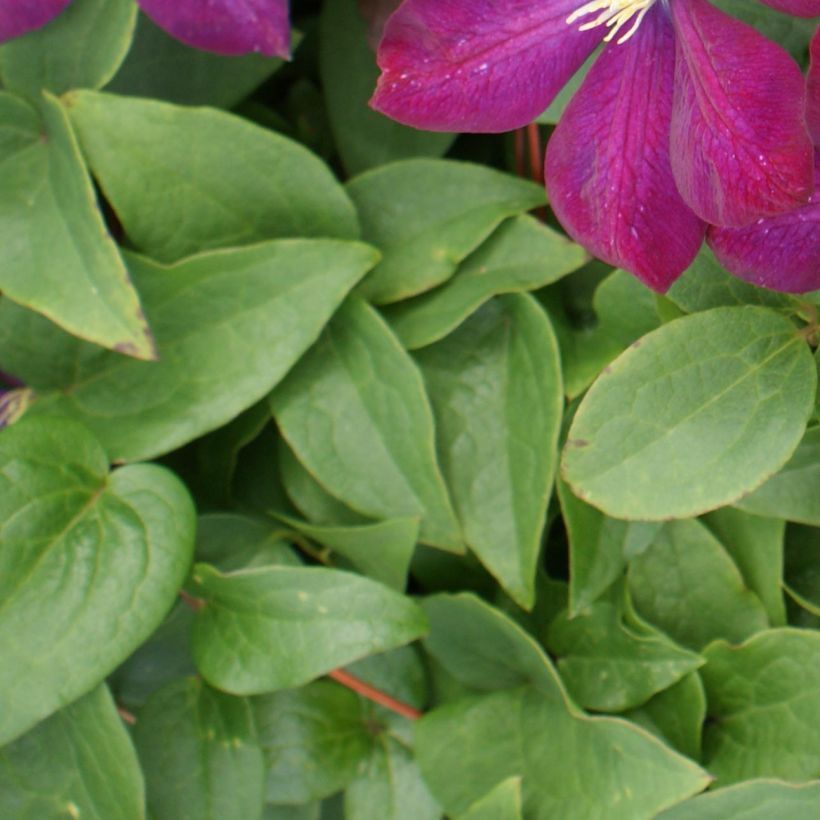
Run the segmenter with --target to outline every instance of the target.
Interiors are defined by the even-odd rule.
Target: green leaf
[[[428,290],[452,277],[459,264],[486,239],[503,220],[541,205],[544,200],[543,187],[483,166],[444,160],[412,159],[392,163],[364,173],[348,183],[347,189],[359,212],[364,239],[383,251],[382,261],[360,287],[361,295],[378,304],[395,302]]]
[[[320,568],[269,567],[224,575],[206,564],[196,565],[194,577],[198,595],[205,601],[194,628],[193,653],[200,672],[212,685],[234,694],[253,694],[302,685],[310,680],[357,659],[408,643],[424,635],[427,629],[426,618],[414,602],[371,580],[342,571]]]
[[[739,570],[721,544],[701,522],[693,520],[671,521],[663,527],[649,548],[631,562],[628,574],[629,588],[638,613],[682,645],[697,650],[718,637],[738,642],[769,625],[766,613],[760,600],[745,584]]]
[[[696,672],[691,672],[671,687],[657,694],[639,708],[627,712],[622,716],[636,723],[670,744],[679,752],[695,761],[701,761],[701,738],[703,726],[706,716],[706,698],[700,675]]]
[[[572,618],[599,598],[622,573],[628,562],[645,551],[663,526],[661,522],[626,521],[607,517],[599,511],[576,497],[560,478],[557,482],[557,492],[569,541],[570,552],[569,605],[568,612]]]
[[[694,797],[659,815],[657,820],[756,820],[803,820],[820,814],[820,782],[794,784],[770,780],[750,781],[727,788],[723,788]]]
[[[322,813],[322,803],[318,802],[313,802],[302,805],[266,804],[263,815],[263,820],[320,820]]]
[[[461,548],[460,530],[436,461],[432,413],[418,369],[374,309],[356,298],[347,301],[328,326],[320,340],[271,396],[271,406],[282,434],[302,464],[331,494],[361,514],[383,519],[421,516],[421,541],[444,549],[457,550]]]
[[[147,363],[48,336],[44,346],[42,324],[23,320],[23,329],[0,354],[5,366],[37,389],[41,396],[28,412],[57,413],[79,419],[98,435],[113,461],[143,460],[171,450],[227,422],[267,394],[314,341],[347,292],[373,263],[373,251],[359,244],[325,240],[279,240],[247,248],[215,251],[195,257],[168,268],[138,256],[128,260],[156,335],[160,361]],[[74,348],[66,357],[70,364],[56,383],[41,383],[29,362],[48,357],[70,343]],[[0,329],[0,345],[14,334],[12,326]]]
[[[443,285],[416,298],[387,307],[385,315],[405,347],[412,350],[436,342],[443,338],[494,295],[532,290],[548,285],[583,264],[586,257],[584,250],[531,216],[523,215],[506,221],[473,253],[461,264],[453,277]]]
[[[143,817],[143,780],[136,754],[106,686],[99,686],[91,692],[40,723],[26,735],[0,749],[0,816],[12,820],[44,820],[48,818],[82,818],[86,820],[136,820]]]
[[[563,404],[559,352],[549,321],[536,301],[524,294],[513,294],[492,300],[450,336],[417,354],[435,413],[439,455],[467,543],[514,600],[528,610],[534,604],[536,567],[555,470]]]
[[[665,296],[689,314],[718,307],[731,306],[757,305],[770,307],[776,310],[794,310],[798,301],[791,295],[757,287],[726,272],[717,260],[709,247],[704,244],[700,252],[691,265],[673,284]]]
[[[357,526],[317,526],[287,516],[277,515],[278,520],[348,560],[357,571],[401,592],[406,588],[408,570],[418,537],[419,523],[417,518],[396,519]]]
[[[773,476],[755,491],[737,501],[736,505],[743,510],[758,515],[775,517],[820,527],[820,425],[808,430],[794,454],[778,473]]]
[[[151,358],[155,355],[150,333],[115,243],[108,235],[67,118],[54,98],[47,96],[42,99],[41,116],[22,99],[0,91],[0,188],[5,193],[0,202],[0,244],[3,248],[4,263],[0,269],[0,287],[4,296],[43,314],[75,335],[140,358]]]
[[[622,584],[617,584],[609,595],[581,611],[571,620],[565,610],[552,622],[546,637],[546,646],[556,661],[557,668],[573,699],[584,708],[604,712],[620,712],[640,705],[702,665],[703,661],[699,656],[680,647],[637,617],[630,607]]]
[[[428,132],[406,127],[369,108],[368,101],[373,92],[379,73],[374,52],[367,43],[365,23],[354,0],[330,0],[322,6],[319,36],[319,58],[320,72],[329,118],[337,149],[347,172],[353,174],[402,158],[423,155],[438,156],[446,152],[456,135]]]
[[[138,97],[156,98],[179,104],[208,105],[218,108],[231,108],[243,99],[264,80],[283,65],[283,60],[254,53],[240,56],[224,56],[189,47],[169,35],[142,13],[138,17],[135,38],[126,58],[113,80],[105,86],[107,91]]]
[[[308,471],[295,456],[284,440],[280,438],[278,444],[277,460],[282,482],[288,498],[303,515],[315,524],[330,526],[358,526],[372,522],[372,519],[355,512],[330,494]]]
[[[530,684],[552,700],[563,703],[565,696],[560,679],[540,645],[516,623],[498,610],[474,595],[462,593],[457,595],[435,595],[421,602],[430,622],[430,633],[424,641],[424,648],[457,682],[473,690],[490,691]]]
[[[739,646],[732,646],[722,641],[709,645],[704,654],[708,662],[701,671],[706,690],[711,721],[707,722],[704,739],[704,763],[722,785],[757,777],[773,777],[796,781],[814,778],[820,770],[820,635],[817,631],[782,628],[760,633]]]
[[[521,808],[521,777],[511,777],[498,784],[484,796],[470,806],[463,814],[459,814],[456,820],[522,820]]]
[[[256,736],[253,712],[249,701],[217,692],[196,679],[190,678],[175,681],[156,693],[140,711],[134,731],[134,740],[145,776],[148,808],[154,820],[177,820],[182,817],[216,820],[260,820],[264,801],[264,758]]]
[[[301,560],[288,543],[283,529],[269,520],[236,513],[211,513],[199,517],[197,524],[196,559],[213,565],[223,572],[230,572],[242,569],[252,569],[268,566],[301,566]]]
[[[296,804],[326,797],[346,787],[366,763],[371,751],[371,738],[365,730],[361,700],[353,692],[330,681],[316,681],[302,688],[276,692],[253,699],[260,740],[265,754],[267,773],[266,795],[269,802]]]
[[[778,518],[765,518],[728,507],[709,514],[703,520],[719,539],[740,570],[747,585],[758,597],[766,609],[768,620],[772,626],[781,626],[786,624],[786,615],[782,589],[784,538],[785,522]]]
[[[466,810],[493,785],[514,776],[523,776],[523,815],[542,818],[570,816],[575,820],[634,820],[653,817],[659,811],[703,789],[710,779],[702,770],[643,731],[617,719],[577,717],[562,704],[545,696],[540,690],[524,687],[457,701],[430,712],[417,723],[416,756],[428,785],[447,811],[455,815]]]
[[[114,75],[129,49],[134,31],[137,9],[130,0],[75,0],[61,14],[47,25],[5,44],[0,50],[0,76],[6,89],[36,98],[42,88],[58,95],[76,88],[100,88]]]
[[[76,92],[64,100],[92,170],[135,246],[161,262],[172,262],[194,253],[220,247],[252,244],[261,240],[289,237],[355,238],[358,231],[353,206],[326,166],[311,152],[294,142],[227,113],[209,109],[189,109],[161,102],[92,92]]]
[[[108,473],[108,459],[98,443],[83,427],[63,419],[25,419],[0,433],[0,645],[0,699],[5,707],[0,712],[0,745],[11,740],[60,707],[88,691],[147,639],[170,607],[189,569],[194,537],[194,509],[184,486],[169,472],[156,465],[133,465]]]
[[[797,447],[814,404],[817,374],[808,346],[790,321],[765,307],[718,308],[678,319],[649,334],[616,360],[587,393],[576,414],[564,452],[563,475],[578,496],[614,517],[653,520],[694,515],[734,502],[779,470]]]

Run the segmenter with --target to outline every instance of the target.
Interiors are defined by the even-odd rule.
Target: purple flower
[[[759,219],[750,226],[738,229],[711,227],[708,234],[708,241],[722,265],[736,275],[759,286],[790,292],[801,292],[820,289],[820,55],[820,27],[811,42],[811,63],[808,79],[807,121],[815,146],[815,186],[813,195],[807,204],[780,216]]]
[[[503,131],[522,126],[538,116],[602,40],[605,45],[554,131],[546,155],[546,181],[552,207],[569,234],[599,258],[633,272],[652,288],[664,292],[695,256],[710,225],[739,228],[804,205],[813,191],[813,149],[804,123],[805,87],[798,67],[785,51],[748,26],[720,12],[705,0],[426,0],[406,0],[388,22],[379,52],[382,75],[371,105],[403,123],[430,130]],[[802,16],[820,14],[820,0],[766,0],[770,6]]]
[[[193,47],[228,55],[256,52],[271,56],[288,57],[290,35],[288,13],[288,0],[138,0],[139,5],[147,16],[174,37]],[[0,0],[0,42],[16,37],[43,26],[65,9],[72,0]]]

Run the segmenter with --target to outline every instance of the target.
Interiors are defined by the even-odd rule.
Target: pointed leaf
[[[432,413],[418,369],[374,309],[357,299],[348,300],[323,334],[322,338],[271,396],[271,404],[279,429],[298,458],[330,493],[360,513],[376,518],[421,516],[421,541],[444,549],[459,550],[461,543],[459,529],[436,459]]]
[[[762,603],[746,586],[740,572],[723,547],[704,525],[695,520],[671,521],[664,526],[648,549],[631,562],[628,574],[629,588],[638,613],[684,646],[699,650],[710,641],[722,637],[738,642],[769,625]]]
[[[535,571],[556,464],[563,400],[558,346],[546,315],[534,299],[522,294],[511,294],[491,301],[453,333],[417,354],[433,405],[437,426],[438,451],[467,543],[513,599],[527,609],[533,606]]]
[[[28,361],[53,355],[64,344],[42,345],[42,328],[31,327],[13,343],[22,349],[8,367],[38,389],[41,399],[31,411],[68,415],[83,422],[99,436],[113,461],[143,460],[171,450],[227,422],[266,395],[314,341],[350,288],[374,262],[373,250],[359,244],[324,240],[281,240],[241,249],[216,251],[194,257],[169,268],[139,257],[129,257],[129,266],[141,292],[156,336],[160,361],[145,363],[77,344],[68,358],[72,367],[61,374],[58,383],[43,383],[29,377]]]
[[[208,109],[188,109],[156,101],[90,92],[77,92],[64,100],[91,168],[134,244],[158,261],[171,262],[200,251],[285,237],[328,237],[350,239],[357,235],[356,216],[349,200],[328,169],[315,155],[296,143],[225,112]]]
[[[543,187],[484,166],[440,160],[414,159],[392,163],[364,173],[348,183],[347,190],[359,211],[364,239],[383,251],[383,259],[361,286],[361,295],[378,304],[395,302],[425,291],[449,279],[462,261],[486,239],[503,220],[542,204],[544,197]]]
[[[225,691],[237,694],[253,694],[301,685],[337,667],[366,656],[409,643],[425,634],[427,626],[423,612],[410,600],[377,583],[351,573],[321,568],[269,567],[223,575],[205,563],[195,567],[196,594],[205,601],[195,624],[193,651],[198,668],[208,682]]]
[[[184,486],[168,471],[156,465],[133,465],[108,473],[108,459],[97,441],[81,426],[63,419],[24,419],[0,433],[0,655],[5,661],[0,667],[0,744],[8,742],[57,709],[91,689],[148,638],[172,604],[187,573],[192,553],[194,533],[194,508]]]
[[[117,248],[105,228],[95,197],[67,118],[54,97],[43,97],[40,116],[21,99],[0,91],[0,187],[5,193],[0,204],[0,242],[4,249],[4,263],[0,271],[0,288],[5,296],[43,314],[75,335],[140,358],[152,358],[155,354],[147,324]]]
[[[511,777],[495,786],[488,794],[473,803],[463,814],[459,814],[456,820],[522,820],[521,808],[521,777]]]

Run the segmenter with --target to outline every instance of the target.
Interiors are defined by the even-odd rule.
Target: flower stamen
[[[603,38],[605,42],[610,42],[627,23],[634,18],[633,23],[626,33],[617,40],[618,45],[626,42],[637,30],[644,17],[656,0],[592,0],[576,10],[566,20],[567,24],[571,24],[581,18],[597,12],[601,12],[594,20],[584,23],[579,28],[580,32],[589,30],[604,24],[612,30]]]

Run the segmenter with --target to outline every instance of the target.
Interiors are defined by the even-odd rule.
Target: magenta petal
[[[17,0],[0,0],[0,43],[41,27],[58,15],[70,4],[71,0]]]
[[[290,36],[287,0],[188,0],[138,0],[140,7],[153,21],[177,39],[193,47],[227,55],[234,55],[257,52],[270,56],[288,57]]]
[[[820,26],[811,41],[810,51],[811,59],[807,82],[807,120],[810,133],[815,145],[820,147]]]
[[[765,4],[779,11],[795,16],[808,18],[816,16],[820,16],[820,0],[760,0]]]
[[[569,26],[565,19],[583,3],[578,0],[406,0],[387,22],[377,58],[383,72],[371,102],[373,108],[403,123],[428,130],[498,132],[522,126],[541,114],[602,38],[602,30],[578,31],[578,23]]]
[[[671,5],[677,35],[675,104],[673,108],[671,150],[673,169],[680,192],[689,205],[705,221],[724,227],[742,227],[761,217],[776,215],[806,203],[813,189],[813,151],[805,123],[805,85],[798,67],[785,51],[759,34],[756,30],[720,12],[704,0],[675,0]]]
[[[732,273],[756,285],[786,292],[803,292],[820,289],[820,153],[815,164],[816,190],[808,204],[780,216],[761,220],[750,226],[740,229],[710,228],[707,240],[721,264]]]
[[[691,211],[677,192],[671,170],[668,149],[674,75],[674,36],[666,14],[655,8],[646,17],[637,33],[625,45],[608,45],[592,67],[564,113],[548,145],[546,163],[547,188],[554,212],[571,237],[604,261],[625,268],[657,291],[664,292],[697,255],[706,227]]]

